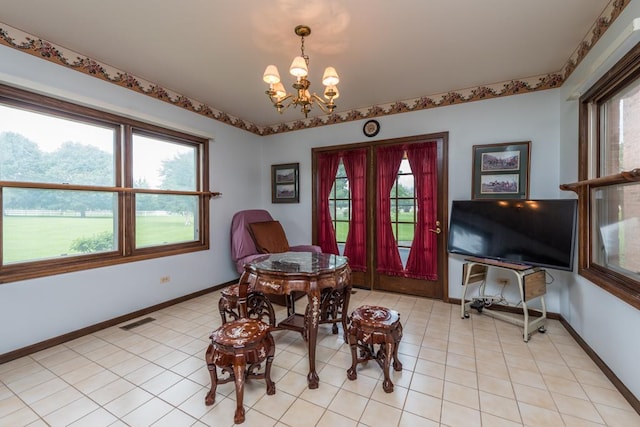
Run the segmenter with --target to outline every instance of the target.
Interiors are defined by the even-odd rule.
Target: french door
[[[322,247],[323,252],[348,255],[353,273],[353,286],[444,299],[448,298],[447,285],[446,240],[448,211],[446,171],[447,133],[436,134],[344,146],[313,148],[314,182],[314,242]]]

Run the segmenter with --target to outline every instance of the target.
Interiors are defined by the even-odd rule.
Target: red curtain
[[[438,279],[437,262],[437,235],[427,230],[435,227],[437,216],[437,145],[431,142],[416,144],[410,144],[406,147],[407,155],[414,179],[417,208],[417,220],[415,232],[406,267],[406,276],[409,277],[434,281]]]
[[[367,231],[366,224],[366,149],[342,152],[342,159],[348,180],[351,199],[351,215],[344,253],[349,259],[349,264],[352,270],[357,271],[366,271],[366,235]]]
[[[398,171],[404,152],[404,147],[401,145],[394,146],[378,147],[376,150],[377,172],[377,181],[378,189],[376,197],[377,213],[377,220],[376,224],[377,230],[376,251],[377,249],[377,261],[376,272],[391,275],[404,275],[403,267],[391,223],[391,210],[390,193],[396,179]]]
[[[318,243],[323,253],[339,254],[329,204],[329,198],[332,187],[334,183],[340,159],[340,153],[320,153],[317,158],[317,173],[319,181],[317,200],[318,218]]]

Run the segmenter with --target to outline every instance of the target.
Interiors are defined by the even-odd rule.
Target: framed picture
[[[299,163],[291,163],[287,164],[271,165],[272,191],[272,203],[299,203]]]
[[[529,194],[530,149],[531,141],[506,143],[473,146],[472,195],[472,199],[527,199]]]

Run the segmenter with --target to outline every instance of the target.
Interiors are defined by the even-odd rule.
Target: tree
[[[167,160],[163,160],[162,165],[159,172],[162,179],[161,188],[169,190],[179,190],[192,191],[196,189],[195,154],[192,150],[176,155],[171,159]]]
[[[114,163],[112,154],[105,152],[94,146],[71,142],[66,142],[54,152],[48,153],[41,151],[36,143],[19,134],[11,132],[1,132],[0,137],[0,179],[11,181],[61,183],[114,186]],[[66,192],[53,190],[7,189],[3,203],[4,208],[23,209],[56,209],[77,210],[83,213],[88,209],[112,209],[113,197],[111,193]]]
[[[37,144],[19,134],[11,132],[2,132],[0,135],[0,180],[11,181],[37,181],[41,173],[42,165],[42,153]]]
[[[65,142],[54,152],[45,154],[44,161],[47,166],[46,173],[46,182],[104,186],[113,186],[115,176],[113,155],[101,150],[95,146],[83,144],[75,142]]]
[[[2,132],[0,135],[0,180],[24,182],[31,182],[38,181],[43,167],[42,153],[37,144],[20,134],[12,132]],[[3,193],[3,207],[6,209],[24,209],[37,207],[39,202],[37,197],[33,197],[33,192],[28,190],[12,188],[6,188]]]
[[[45,182],[103,186],[113,186],[115,177],[114,168],[114,162],[112,154],[106,152],[94,146],[73,142],[64,142],[55,152],[44,154],[44,162],[47,167],[43,174]],[[59,209],[80,211],[83,217],[87,210],[94,210],[99,209],[112,210],[113,204],[113,197],[112,193],[84,192],[63,192],[52,192],[52,196],[47,202],[48,209]]]
[[[342,161],[340,161],[336,175],[336,179],[334,183],[335,191],[336,207],[343,209],[349,209],[349,204],[350,194],[349,183],[344,165]],[[348,210],[344,210],[343,212],[348,218]]]
[[[176,155],[171,159],[163,160],[159,176],[163,179],[160,188],[170,190],[177,190],[192,191],[196,190],[195,153],[191,151]],[[198,209],[197,202],[193,197],[187,196],[182,196],[165,195],[159,196],[158,205],[167,211],[179,213],[186,216],[188,221]]]

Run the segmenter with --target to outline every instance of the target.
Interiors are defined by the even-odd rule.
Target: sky
[[[12,132],[20,134],[38,145],[41,150],[47,152],[53,152],[64,143],[70,141],[93,146],[113,155],[113,133],[111,129],[53,117],[42,114],[0,105],[0,132]],[[191,149],[180,145],[138,136],[134,148],[134,180],[144,179],[153,187],[157,187],[161,181],[158,171],[163,159],[171,159],[176,155]]]

